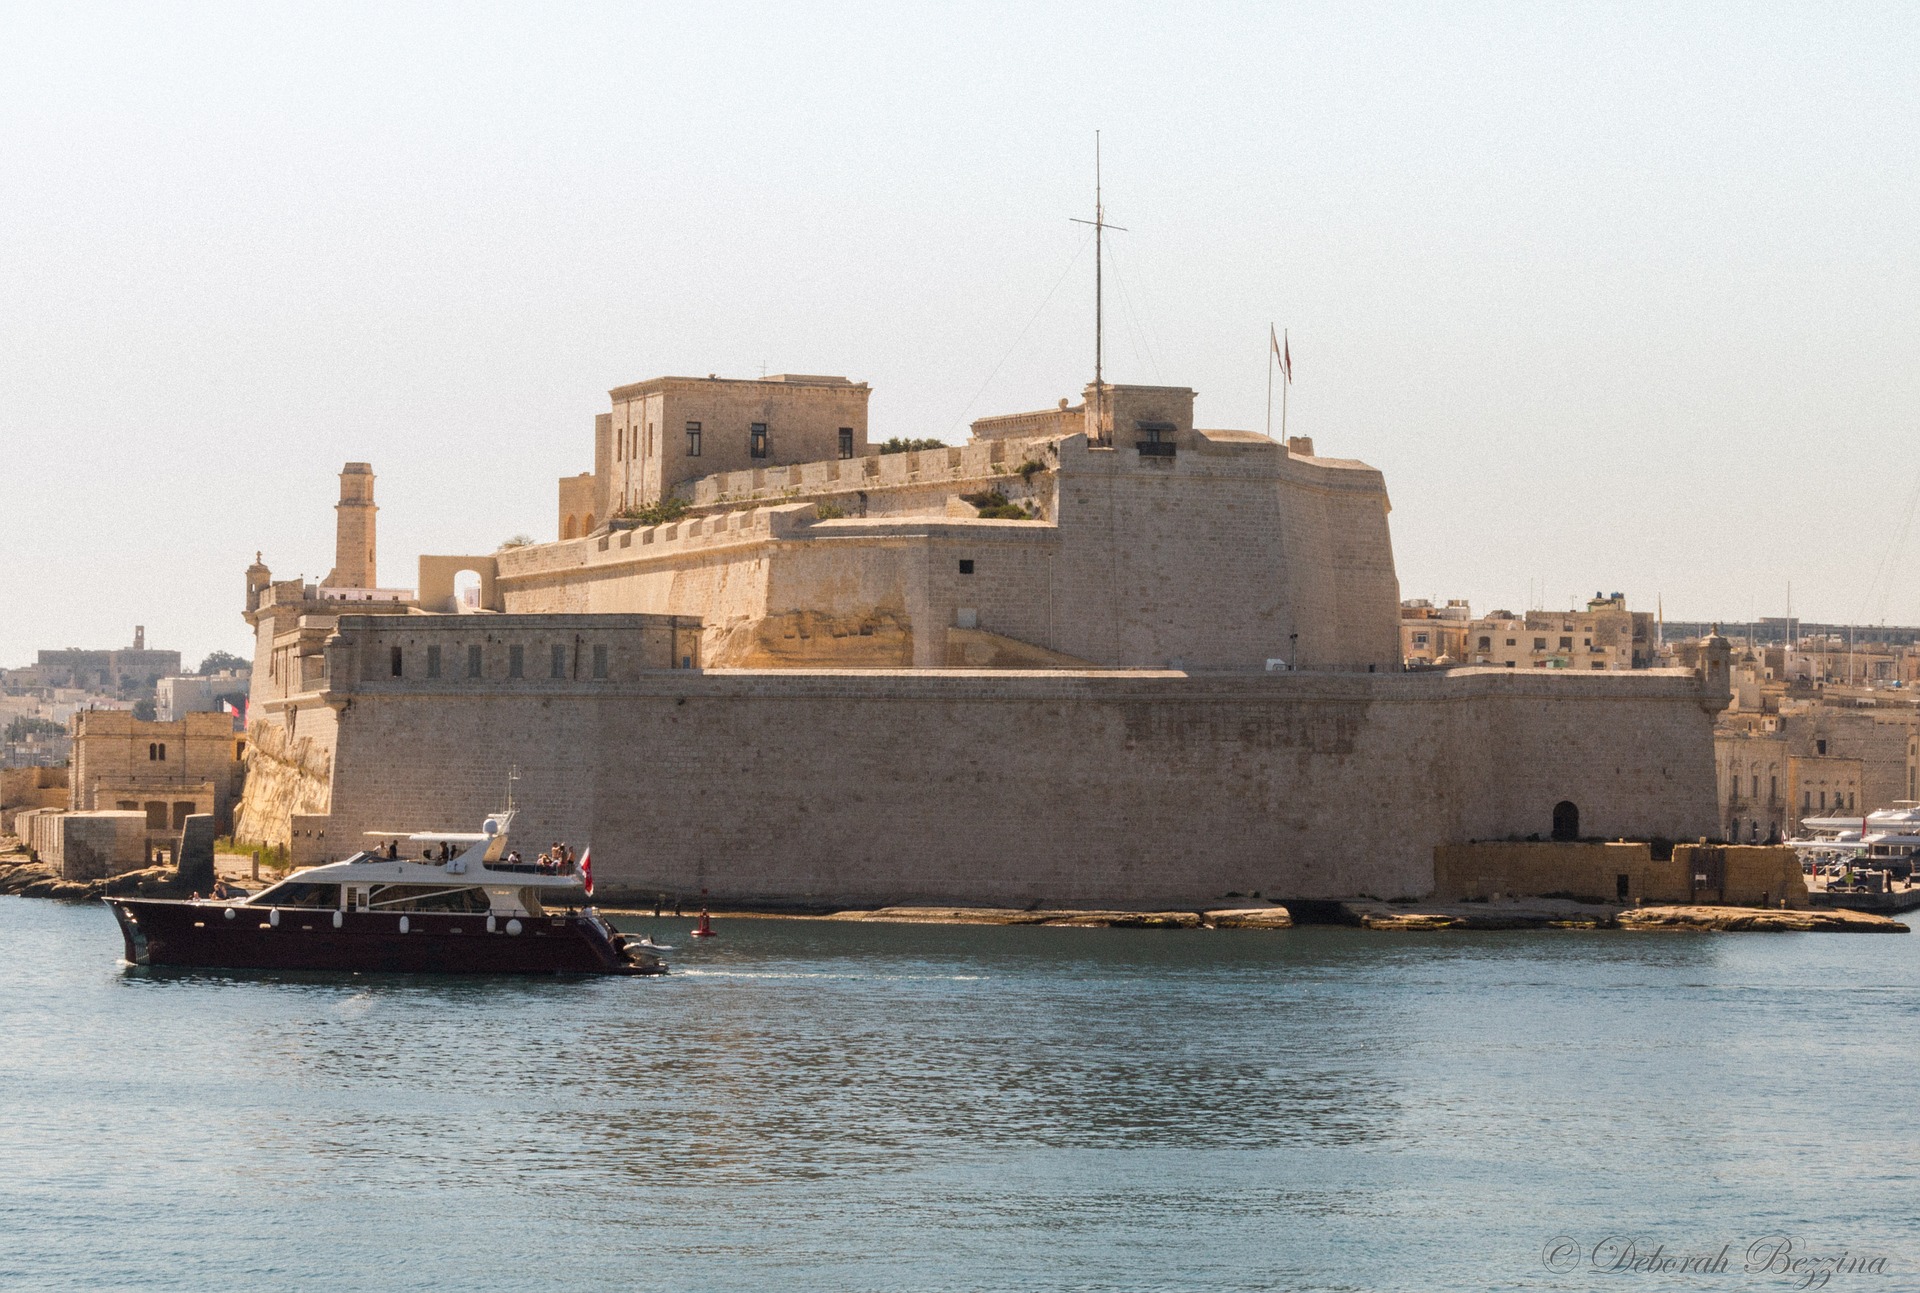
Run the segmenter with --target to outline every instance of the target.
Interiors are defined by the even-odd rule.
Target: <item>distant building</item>
[[[1656,667],[1658,653],[1654,618],[1650,613],[1629,611],[1622,593],[1596,594],[1584,611],[1529,611],[1522,615],[1499,609],[1477,620],[1471,617],[1466,601],[1455,599],[1438,608],[1424,598],[1401,603],[1402,655],[1409,668],[1442,664],[1468,664],[1514,669],[1558,669],[1621,671]]]
[[[1442,607],[1435,607],[1430,600],[1422,598],[1401,601],[1401,631],[1403,660],[1408,667],[1458,664],[1466,662],[1471,618],[1469,603],[1462,599],[1451,599]]]
[[[35,665],[0,672],[0,688],[10,692],[45,692],[58,688],[74,688],[126,698],[151,696],[160,678],[182,673],[182,663],[179,651],[146,649],[143,626],[136,626],[133,647],[119,650],[87,650],[76,648],[39,651]]]
[[[221,833],[229,831],[233,807],[241,788],[245,738],[235,734],[229,716],[216,713],[189,713],[177,722],[143,722],[124,712],[90,711],[75,715],[73,726],[74,753],[70,773],[73,811],[124,810],[145,812],[154,843],[165,843],[180,832],[188,815],[212,814]]]
[[[218,712],[222,701],[230,701],[236,710],[243,709],[251,684],[251,669],[227,671],[205,676],[195,675],[162,678],[156,688],[156,720],[173,723],[189,713]]]

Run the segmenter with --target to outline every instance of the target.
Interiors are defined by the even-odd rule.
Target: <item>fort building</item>
[[[1191,389],[1110,384],[1051,410],[983,419],[966,445],[883,454],[868,444],[864,383],[788,375],[756,381],[662,378],[618,388],[594,425],[592,471],[559,478],[556,540],[482,554],[423,554],[415,590],[375,589],[372,473],[343,472],[340,553],[367,551],[351,583],[276,582],[262,561],[247,570],[245,611],[256,637],[241,835],[316,861],[358,847],[364,832],[473,822],[503,803],[511,771],[529,838],[589,845],[609,892],[807,905],[900,902],[1175,904],[1229,897],[1419,896],[1432,892],[1437,844],[1536,835],[1688,839],[1717,834],[1712,717],[1726,705],[1728,648],[1716,639],[1691,669],[1559,672],[1484,666],[1406,673],[1385,480],[1364,462],[1316,455],[1311,441],[1196,426]]]

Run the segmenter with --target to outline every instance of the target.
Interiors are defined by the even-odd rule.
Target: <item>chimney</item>
[[[135,632],[133,646],[133,650],[138,651],[144,650],[144,626],[137,624]]]

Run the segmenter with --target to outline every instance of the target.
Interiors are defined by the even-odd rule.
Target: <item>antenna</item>
[[[510,764],[510,769],[507,775],[507,809],[510,813],[514,808],[513,800],[513,783],[519,779],[518,766]]]
[[[1105,222],[1102,198],[1100,149],[1100,131],[1096,130],[1096,193],[1095,218],[1090,221],[1078,218],[1070,218],[1073,222],[1092,225],[1096,234],[1096,353],[1095,376],[1095,433],[1102,442],[1107,439],[1104,429],[1103,402],[1103,233],[1109,228],[1125,232],[1125,227],[1113,226]]]

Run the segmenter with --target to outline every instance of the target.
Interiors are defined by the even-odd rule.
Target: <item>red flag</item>
[[[1280,334],[1279,335],[1270,324],[1270,341],[1274,358],[1287,384],[1291,384],[1291,370],[1290,347]]]
[[[591,850],[589,846],[582,854],[579,863],[579,869],[587,898],[593,896],[594,888],[591,871]]]

